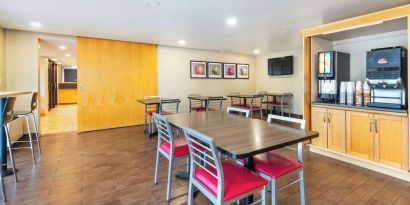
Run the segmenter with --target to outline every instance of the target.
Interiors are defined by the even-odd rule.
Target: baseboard
[[[391,167],[381,164],[353,156],[338,152],[327,149],[313,145],[309,145],[309,149],[311,152],[319,154],[332,158],[352,164],[374,171],[394,177],[403,180],[410,182],[410,172],[405,170],[403,170],[393,167]]]

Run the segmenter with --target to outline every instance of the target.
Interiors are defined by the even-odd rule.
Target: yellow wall
[[[0,90],[2,90],[2,91],[6,89],[6,30],[0,27]]]
[[[119,41],[90,38],[78,37],[77,42],[78,88],[78,131],[87,131],[119,127],[129,126],[143,123],[144,110],[142,105],[136,101],[146,95],[157,95],[157,52],[156,45]]]

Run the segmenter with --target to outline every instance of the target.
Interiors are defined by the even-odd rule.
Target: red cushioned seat
[[[242,108],[249,109],[260,109],[260,106],[252,106],[248,105],[246,106],[241,106]]]
[[[178,138],[174,140],[174,157],[180,157],[178,156],[188,155],[189,153],[189,149],[187,144],[184,138]],[[170,143],[169,143],[165,141],[160,145],[160,148],[166,152],[166,153],[170,154],[171,149],[170,147]]]
[[[192,107],[191,109],[192,111],[201,112],[206,111],[206,108],[204,107]]]
[[[147,111],[146,114],[152,116],[154,112],[155,113],[157,111]]]
[[[221,162],[224,175],[224,201],[227,201],[236,197],[242,194],[250,192],[267,184],[267,181],[261,177],[253,173],[249,170],[234,163],[230,161],[225,161]],[[194,176],[198,181],[212,193],[216,196],[217,194],[218,183],[216,178],[203,169],[199,169],[195,172]],[[210,170],[217,176],[216,170],[208,165],[206,169]]]
[[[267,104],[276,103],[274,101],[265,101],[261,103],[265,104]]]
[[[286,174],[298,169],[302,167],[301,163],[295,160],[293,160],[281,155],[274,152],[269,152],[261,154],[255,156],[253,160],[254,160],[254,169],[265,174],[275,179],[280,177]]]

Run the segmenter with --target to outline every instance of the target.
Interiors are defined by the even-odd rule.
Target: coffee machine
[[[323,102],[327,102],[338,103],[338,87],[341,81],[349,81],[350,77],[350,54],[346,53],[334,51],[327,51],[323,52],[318,52],[318,75],[317,73],[318,80],[318,98]]]
[[[367,52],[367,56],[366,77],[371,89],[371,96],[369,105],[367,106],[374,107],[396,109],[405,109],[407,106],[406,94],[407,76],[407,49],[403,47],[391,47],[385,48],[373,49]]]

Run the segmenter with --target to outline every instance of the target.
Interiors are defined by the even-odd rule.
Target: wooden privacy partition
[[[113,128],[143,124],[143,106],[136,101],[146,95],[156,95],[157,91],[157,70],[156,45],[101,39],[78,37],[77,42],[78,86],[78,132]]]

